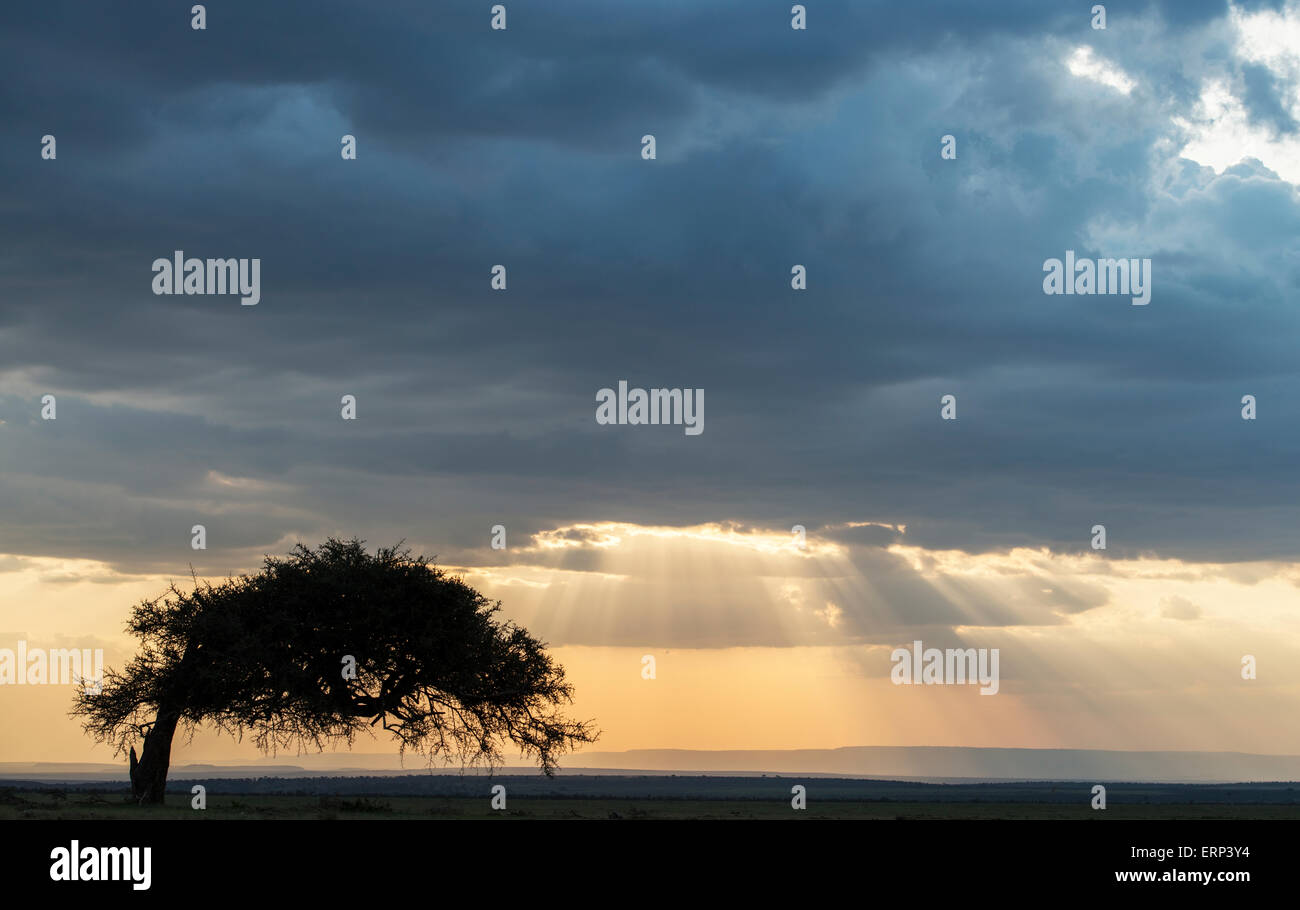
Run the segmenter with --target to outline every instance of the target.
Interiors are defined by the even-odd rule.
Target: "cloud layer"
[[[105,560],[127,571],[236,571],[292,540],[355,532],[379,543],[404,537],[433,554],[486,546],[489,526],[503,522],[518,541],[538,530],[597,520],[684,526],[730,520],[781,531],[864,520],[907,525],[910,545],[977,553],[1025,547],[1084,552],[1093,523],[1106,523],[1112,552],[1215,561],[1292,558],[1300,551],[1294,297],[1300,272],[1300,205],[1285,160],[1208,163],[1181,156],[1208,136],[1206,86],[1220,85],[1248,123],[1281,141],[1295,133],[1296,56],[1246,42],[1244,23],[1299,22],[1295,7],[1170,2],[1112,11],[1105,32],[1068,4],[817,5],[805,33],[790,30],[787,8],[728,2],[642,5],[611,16],[603,4],[511,4],[508,31],[492,32],[481,4],[388,4],[382,13],[345,3],[212,6],[204,33],[166,3],[103,9],[53,3],[4,13],[0,150],[5,171],[0,317],[0,552]],[[178,249],[197,256],[262,258],[263,303],[243,309],[230,297],[153,297],[149,263]],[[1044,297],[1041,263],[1066,251],[1153,259],[1153,303],[1133,308],[1125,297]],[[705,388],[707,431],[595,425],[595,391],[625,378],[633,385]],[[189,549],[192,524],[208,526],[209,551]],[[357,395],[359,420],[339,420],[341,395]],[[42,394],[58,396],[58,421],[39,420]],[[1258,396],[1259,420],[1240,420],[1241,395]],[[957,395],[959,420],[938,419],[943,394]],[[510,270],[506,292],[488,287],[495,263]],[[357,136],[357,161],[339,158],[342,134]],[[808,267],[808,290],[789,288],[794,263]],[[58,137],[57,161],[38,157],[45,133]],[[939,159],[942,135],[957,136],[957,160]],[[644,133],[657,136],[658,160],[639,157]]]

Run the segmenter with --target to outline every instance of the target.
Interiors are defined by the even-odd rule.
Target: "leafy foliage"
[[[539,642],[520,627],[493,618],[500,608],[461,581],[396,546],[368,554],[359,540],[330,539],[313,551],[300,543],[287,558],[267,557],[262,571],[216,584],[198,583],[187,594],[173,584],[165,594],[136,606],[126,628],[142,642],[140,651],[122,672],[107,671],[102,692],[80,692],[72,713],[83,717],[87,733],[123,752],[162,715],[173,710],[191,736],[201,722],[238,736],[248,735],[263,752],[354,742],[357,733],[380,724],[402,748],[469,764],[502,764],[504,744],[511,743],[552,775],[559,755],[598,736],[588,723],[566,720],[556,707],[572,701],[572,688]],[[355,657],[356,679],[344,679],[344,658]]]

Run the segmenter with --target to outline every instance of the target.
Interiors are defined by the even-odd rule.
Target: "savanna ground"
[[[922,819],[1120,819],[1183,820],[1206,819],[1300,819],[1300,804],[1219,803],[1215,804],[1111,803],[1105,811],[1092,810],[1088,804],[968,801],[818,801],[810,797],[806,811],[793,811],[788,799],[713,799],[542,797],[508,798],[505,811],[491,810],[488,797],[352,796],[208,793],[206,810],[193,810],[189,793],[169,792],[165,806],[142,808],[131,803],[123,790],[85,790],[0,788],[0,819],[191,819],[195,820],[234,819],[407,820],[462,819],[850,819],[871,820]]]

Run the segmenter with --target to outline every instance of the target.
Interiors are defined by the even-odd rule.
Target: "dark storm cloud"
[[[590,519],[686,524],[729,518],[780,528],[866,520],[907,524],[910,543],[977,550],[1024,545],[1085,550],[1092,524],[1107,523],[1113,551],[1234,560],[1300,552],[1294,471],[1300,410],[1293,402],[1297,211],[1294,188],[1263,168],[1157,172],[1153,152],[1200,89],[1200,51],[1220,40],[1224,3],[1110,10],[1109,30],[1093,33],[1077,4],[813,4],[805,34],[789,30],[789,4],[509,4],[509,30],[490,32],[485,4],[209,4],[207,32],[190,31],[188,6],[41,4],[6,10],[0,36],[0,159],[11,179],[0,196],[0,449],[1,551],[97,557],[144,569],[204,559],[223,572],[239,552],[330,532],[419,541],[430,553],[482,546],[498,521],[520,542],[533,530]],[[1153,304],[1135,309],[1124,297],[1043,297],[1041,263],[1066,250],[1154,258]],[[263,303],[243,309],[233,297],[154,297],[149,264],[178,248],[196,256],[262,258]],[[594,425],[595,391],[622,379],[635,385],[705,388],[705,432]],[[1061,57],[1088,42],[1140,82],[1131,99],[1067,73]],[[1263,117],[1280,89],[1252,71],[1250,109]],[[209,554],[188,549],[192,523],[209,525]],[[37,419],[43,393],[59,394],[59,421]],[[1238,419],[1243,393],[1260,397],[1261,421]],[[939,396],[958,395],[959,420],[938,420]],[[940,161],[938,137],[959,136],[959,160]],[[338,419],[342,394],[358,395],[360,420]],[[508,265],[509,291],[489,290],[489,268]],[[339,160],[341,134],[358,136],[358,161]],[[38,159],[42,134],[58,136],[58,161]],[[809,290],[789,290],[794,262],[809,267]],[[656,134],[660,160],[640,160],[639,138]],[[1095,597],[1063,593],[1062,610],[1087,609]]]
[[[1289,84],[1280,79],[1266,67],[1259,65],[1245,65],[1242,69],[1245,92],[1242,100],[1248,109],[1252,122],[1267,125],[1272,131],[1293,135],[1300,126],[1284,104],[1283,98],[1296,95],[1297,85]]]

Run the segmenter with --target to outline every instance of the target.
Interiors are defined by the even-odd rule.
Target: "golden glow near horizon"
[[[531,549],[545,550],[594,548],[605,549],[616,547],[631,539],[648,538],[716,543],[763,553],[788,553],[802,557],[838,553],[840,548],[833,544],[809,541],[802,547],[796,543],[791,534],[743,527],[732,523],[714,523],[685,527],[644,526],[623,522],[603,522],[591,524],[577,524],[540,532],[534,536]],[[857,527],[878,523],[856,522],[844,527]]]
[[[678,528],[596,521],[545,530],[507,550],[475,552],[492,564],[447,566],[504,608],[502,614],[546,640],[576,687],[575,715],[594,718],[604,734],[593,749],[791,749],[870,745],[931,745],[1300,753],[1300,726],[1276,723],[1300,708],[1299,565],[1267,562],[1219,564],[1021,548],[986,554],[930,550],[908,543],[905,527],[858,521],[807,533],[803,548],[792,533],[719,522]],[[93,561],[0,556],[0,648],[23,639],[35,647],[103,647],[108,665],[117,667],[135,652],[122,626],[134,602],[161,593],[169,579],[159,575],[123,575]],[[66,714],[72,693],[55,686],[0,686],[0,720],[13,734],[0,743],[0,761],[110,761],[109,750],[93,746]],[[890,682],[890,652],[920,639],[928,646],[1000,649],[1001,686],[991,698],[966,685],[896,686]],[[176,763],[257,757],[252,747],[204,732],[176,750]],[[1242,656],[1256,657],[1258,679],[1241,679]],[[360,752],[396,751],[381,738],[354,746]],[[862,530],[881,532],[877,546],[850,542]],[[656,678],[642,679],[642,659],[655,657]]]

